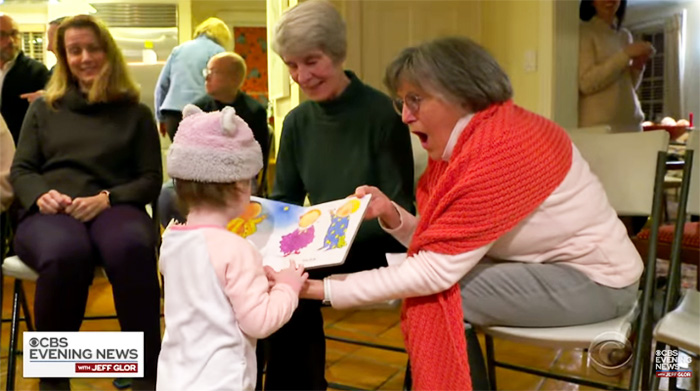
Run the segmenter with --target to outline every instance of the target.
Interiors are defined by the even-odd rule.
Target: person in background
[[[246,121],[252,129],[255,139],[261,146],[263,153],[263,164],[267,161],[269,153],[269,131],[267,117],[267,111],[264,106],[241,90],[247,76],[247,68],[245,60],[235,52],[224,52],[213,56],[209,61],[205,73],[205,87],[206,93],[192,103],[206,112],[221,110],[228,106],[233,107],[238,115]]]
[[[47,39],[47,46],[46,50],[54,54],[55,56],[55,42],[56,32],[61,22],[68,17],[60,17],[49,22],[46,34]],[[42,89],[34,92],[26,93],[19,96],[25,100],[26,98],[30,104],[39,97],[43,95],[45,91]],[[49,70],[49,79],[52,74],[54,67]]]
[[[395,114],[389,97],[359,80],[354,73],[343,69],[347,46],[345,23],[336,8],[328,2],[313,0],[301,3],[285,12],[275,26],[272,47],[288,67],[291,77],[309,99],[288,113],[284,121],[271,199],[302,205],[307,196],[312,205],[343,198],[352,193],[357,186],[368,183],[381,189],[405,210],[413,210],[413,162],[410,136],[405,126]],[[269,354],[265,384],[265,390],[325,390],[325,340],[320,302],[302,300],[290,322],[269,338]],[[377,221],[367,221],[361,225],[343,266],[310,271],[310,277],[321,278],[335,272],[350,272],[386,266],[386,253],[405,252],[405,247],[381,229]],[[294,360],[289,360],[289,351],[298,353]]]
[[[188,209],[186,225],[170,225],[163,235],[160,260],[160,268],[165,284],[165,333],[158,365],[158,390],[253,390],[256,383],[256,339],[266,337],[290,319],[298,304],[298,294],[308,275],[292,261],[289,267],[278,272],[263,269],[262,256],[250,242],[226,229],[228,222],[242,213],[250,202],[251,181],[262,167],[262,151],[245,121],[230,107],[211,113],[205,113],[193,105],[186,105],[183,111],[184,117],[167,157],[168,174],[176,180],[175,185],[178,196]],[[271,287],[265,273],[274,276],[275,283]]]
[[[41,63],[25,55],[21,49],[20,35],[18,25],[9,15],[0,13],[0,113],[4,118],[15,142],[19,140],[20,129],[29,105],[29,101],[21,96],[26,93],[31,93],[44,88],[49,76],[48,69]]]
[[[217,111],[229,106],[234,108],[237,114],[251,127],[255,139],[261,147],[263,152],[263,170],[266,170],[269,151],[269,133],[267,119],[267,111],[263,106],[240,89],[247,75],[247,69],[244,59],[238,54],[231,52],[225,52],[214,55],[210,60],[205,71],[206,76],[205,81],[206,94],[192,103],[205,112]],[[180,222],[186,221],[183,215],[177,208],[177,201],[172,180],[163,185],[158,205],[161,223],[165,228],[172,218]],[[253,194],[257,188],[257,182],[253,181]]]
[[[9,180],[10,169],[15,152],[15,143],[2,115],[0,115],[0,212],[5,212],[9,207],[13,199],[13,194],[12,187]]]
[[[103,266],[112,286],[117,315],[122,331],[139,331],[144,333],[144,378],[133,379],[133,388],[138,390],[155,388],[160,339],[160,290],[156,260],[157,231],[144,206],[156,200],[162,183],[160,144],[153,115],[147,106],[139,103],[139,91],[129,74],[121,52],[104,24],[92,16],[78,15],[63,22],[58,29],[56,41],[57,66],[44,95],[31,104],[22,128],[11,172],[11,180],[16,196],[24,210],[15,233],[15,252],[24,262],[39,274],[34,303],[36,331],[79,331],[83,319],[89,290],[96,266]],[[69,379],[44,378],[39,383],[40,389],[62,390],[70,388]]]
[[[168,135],[172,141],[182,116],[181,110],[186,104],[191,103],[205,93],[204,85],[205,79],[203,72],[206,68],[209,60],[213,55],[223,52],[228,48],[232,47],[232,35],[230,29],[222,20],[213,17],[207,19],[196,27],[193,35],[193,39],[174,48],[159,76],[155,90],[155,104],[156,116],[160,124],[159,129],[163,136]]]
[[[629,31],[622,27],[627,0],[582,0],[580,4],[580,16],[581,20],[579,50],[579,128],[600,125],[610,125],[612,132],[641,132],[644,118],[636,92],[641,81],[645,64],[655,51],[650,42],[638,41],[634,42]]]
[[[407,259],[398,265],[350,274],[333,275],[321,281],[309,280],[308,291],[301,296],[326,300],[338,309],[405,297],[402,318],[402,329],[411,365],[415,390],[489,389],[483,368],[475,368],[473,359],[481,360],[477,339],[471,333],[469,357],[465,354],[465,321],[478,326],[561,327],[604,321],[625,314],[635,303],[643,263],[607,198],[603,188],[561,126],[513,104],[511,82],[497,63],[482,47],[465,37],[439,38],[402,51],[386,70],[385,84],[395,97],[396,108],[431,158],[419,182],[417,192],[418,217],[411,214],[374,186],[360,186],[354,193],[357,197],[372,195],[365,218],[378,219],[385,230],[409,247]]]

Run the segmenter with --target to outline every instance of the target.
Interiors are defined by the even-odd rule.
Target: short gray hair
[[[466,104],[476,112],[484,109],[492,104],[507,101],[512,97],[512,88],[508,77],[492,56],[482,47],[470,39],[462,37],[449,37],[432,40],[417,46],[404,49],[386,69],[384,82],[391,93],[396,94],[401,82],[407,82],[426,90],[433,90],[448,100],[458,104]]]
[[[346,25],[337,9],[330,2],[323,0],[310,0],[299,4],[285,12],[275,26],[274,31],[274,37],[271,48],[282,57],[289,55],[302,55],[312,50],[319,49],[326,54],[336,63],[344,61],[346,57],[347,46],[346,35]]]

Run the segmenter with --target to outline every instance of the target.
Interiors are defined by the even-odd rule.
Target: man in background
[[[46,32],[47,38],[47,50],[55,55],[55,40],[56,34],[58,27],[62,21],[68,17],[61,17],[50,21]],[[43,88],[34,92],[26,93],[21,95],[21,98],[27,99],[30,104],[39,97],[44,95],[44,90]],[[53,72],[55,66],[49,70],[49,73],[47,83],[50,78]]]
[[[0,13],[0,111],[6,122],[15,142],[19,142],[19,135],[23,120],[29,105],[29,100],[22,98],[23,94],[43,89],[49,77],[48,69],[41,63],[25,55],[21,50],[21,44],[18,25],[9,15]]]
[[[193,103],[205,112],[210,112],[220,110],[227,106],[233,107],[238,115],[248,124],[254,135],[255,140],[260,144],[263,154],[263,173],[267,168],[269,149],[269,133],[267,119],[267,111],[263,106],[240,89],[247,77],[247,67],[244,59],[238,54],[231,52],[223,52],[215,55],[209,60],[205,71],[205,87],[207,94],[199,98]],[[165,228],[172,218],[184,223],[184,218],[176,206],[176,196],[172,180],[164,184],[159,197],[158,207],[161,223]],[[253,194],[261,194],[253,183]]]
[[[239,55],[233,52],[224,52],[215,55],[209,60],[205,74],[205,87],[207,94],[199,98],[193,103],[205,112],[210,112],[220,110],[227,106],[233,107],[241,118],[245,120],[253,132],[255,139],[261,146],[263,153],[263,161],[267,162],[269,150],[269,134],[266,109],[258,102],[240,89],[245,81],[247,74],[247,67],[244,59]]]

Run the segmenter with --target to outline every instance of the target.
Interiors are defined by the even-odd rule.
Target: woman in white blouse
[[[645,64],[655,51],[651,43],[642,41],[633,42],[630,32],[621,27],[626,7],[626,0],[582,0],[580,6],[580,17],[582,21],[580,29],[579,64],[579,127],[586,127],[600,125],[610,125],[613,132],[630,132],[641,131],[644,117],[635,91],[640,84]]]

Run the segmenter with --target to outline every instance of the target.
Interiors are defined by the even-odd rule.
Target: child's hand
[[[289,285],[298,294],[308,277],[308,273],[304,272],[304,267],[301,265],[296,265],[295,261],[290,261],[290,265],[288,268],[280,270],[279,272],[275,271],[271,268],[267,267],[265,270],[268,279],[275,284],[283,283]]]

